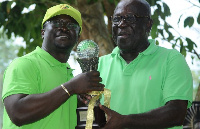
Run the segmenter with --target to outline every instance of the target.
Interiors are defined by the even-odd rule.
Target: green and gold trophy
[[[78,107],[76,111],[77,115],[77,124],[76,129],[99,129],[105,125],[106,121],[105,113],[100,109],[98,105],[99,103],[99,99],[103,93],[105,97],[106,96],[107,96],[107,104],[104,103],[105,106],[106,104],[109,108],[110,92],[108,89],[104,89],[104,91],[93,91],[87,94],[90,95],[91,95],[92,99],[90,100],[89,104],[84,106]],[[98,60],[99,48],[97,44],[94,41],[90,40],[83,40],[85,41],[81,41],[77,47],[77,51],[78,57],[77,61],[79,62],[81,68],[83,73],[86,72],[94,70],[97,70],[98,66]]]

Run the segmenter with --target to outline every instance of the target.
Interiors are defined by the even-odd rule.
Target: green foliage
[[[108,2],[115,5],[115,7],[120,0],[108,0]]]
[[[188,44],[187,48],[188,48],[190,52],[193,50],[194,46],[197,47],[197,46],[191,39],[187,38],[186,39],[186,40]]]
[[[19,36],[23,37],[25,42],[26,42],[26,48],[20,48],[19,51],[18,56],[21,56],[34,50],[36,46],[41,46],[42,40],[40,32],[41,28],[41,24],[42,20],[47,8],[51,7],[53,5],[63,3],[68,3],[73,4],[77,3],[77,0],[65,0],[67,1],[59,0],[55,1],[51,0],[17,0],[13,1],[5,1],[1,3],[0,4],[0,26],[4,26],[4,31],[8,37],[9,39],[14,32],[15,36]],[[150,34],[152,38],[157,38],[158,36],[162,39],[171,43],[173,48],[177,47],[176,46],[180,47],[180,52],[184,55],[186,55],[188,51],[189,52],[194,52],[194,50],[197,46],[196,45],[190,38],[186,37],[178,36],[175,37],[172,33],[173,27],[169,25],[166,21],[166,17],[170,16],[171,14],[170,9],[167,4],[160,0],[147,0],[154,9],[154,11],[152,15],[152,18],[154,23],[152,27],[151,34]],[[191,17],[187,17],[184,21],[184,27],[192,27],[196,19],[194,17],[190,16]],[[30,8],[28,7],[32,5],[35,4],[35,9],[27,13],[23,13],[21,12],[25,9],[23,8]],[[86,0],[87,5],[88,4],[92,4],[96,2],[100,2],[100,0]],[[108,0],[108,2],[116,6],[116,4],[121,0]],[[200,12],[197,18],[197,23],[200,24]],[[180,21],[181,20],[183,15],[179,16],[178,25]],[[14,7],[10,7],[13,3],[17,3]]]
[[[200,24],[200,12],[197,18],[197,23]]]
[[[160,1],[158,0],[147,0],[148,3],[152,6],[156,5],[156,1]]]
[[[99,0],[87,0],[87,3],[90,4],[97,2]]]
[[[191,27],[194,23],[194,18],[192,17],[187,17],[184,22],[184,27],[188,27],[187,26]]]
[[[8,19],[3,21],[0,24],[4,26],[4,30],[8,36],[8,38],[10,38],[12,33],[23,37],[25,41],[27,46],[26,49],[21,48],[18,54],[18,56],[21,56],[34,50],[36,46],[41,46],[42,40],[40,34],[41,27],[41,23],[43,16],[40,14],[42,13],[44,14],[46,9],[44,5],[42,4],[37,4],[34,10],[27,13],[22,13],[22,12],[25,6],[26,7],[28,8],[30,5],[24,3],[19,1],[16,1],[16,5],[11,9],[11,4],[13,3],[12,1],[10,2],[6,1],[1,3],[1,9],[5,9],[5,7],[7,11],[5,12],[4,10],[3,15],[4,16],[0,18],[2,19]],[[32,42],[31,39],[34,39]]]
[[[186,56],[186,47],[182,44],[180,44],[180,51],[182,55]]]
[[[0,28],[0,56],[1,54],[0,62],[1,66],[0,64],[0,100],[1,100],[2,100],[1,95],[2,97],[2,91],[3,79],[3,75],[6,68],[13,59],[17,57],[17,53],[19,48],[20,47],[14,44],[13,43],[13,39],[8,39],[8,37],[3,33],[2,32],[2,28]],[[2,101],[1,101],[0,102],[0,129],[2,128],[3,109],[3,105]]]
[[[7,35],[6,35],[2,32],[2,28],[0,28],[0,35],[1,33],[0,42],[0,56],[1,54],[0,62],[1,66],[0,64],[0,74],[3,74],[4,71],[8,65],[13,59],[17,57],[17,53],[18,53],[19,46],[18,46],[12,43],[15,41],[11,38],[12,39],[8,39]]]
[[[164,11],[165,16],[170,16],[171,14],[170,9],[166,3],[163,3]]]

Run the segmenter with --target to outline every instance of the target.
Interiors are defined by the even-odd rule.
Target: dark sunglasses
[[[45,24],[48,23],[54,24],[52,25],[56,28],[60,28],[65,27],[70,30],[76,30],[80,29],[79,25],[74,23],[66,22],[62,20],[54,20],[50,21],[46,21]]]
[[[111,16],[110,18],[112,22],[114,25],[118,25],[122,20],[127,23],[131,24],[136,23],[138,17],[139,18],[146,18],[150,19],[150,17],[149,16],[145,16],[131,15],[127,15],[123,16],[112,16],[114,17]]]

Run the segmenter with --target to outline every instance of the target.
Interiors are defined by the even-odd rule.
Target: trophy
[[[93,70],[97,70],[98,66],[98,60],[99,48],[97,44],[94,41],[90,40],[83,40],[85,41],[81,41],[77,47],[77,53],[78,57],[77,61],[78,61],[82,70],[82,72],[87,72]],[[92,124],[92,129],[99,129],[105,125],[106,121],[105,115],[104,111],[101,110],[98,105],[99,101],[99,98],[94,106],[93,113],[94,114],[93,119],[94,117]],[[77,124],[76,129],[85,129],[86,127],[87,118],[88,108],[90,106],[86,105],[85,106],[81,106],[76,109],[77,117]],[[93,97],[95,97],[95,95],[90,95]]]

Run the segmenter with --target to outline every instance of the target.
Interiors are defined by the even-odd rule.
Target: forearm
[[[184,106],[170,105],[166,105],[162,107],[161,107],[146,113],[139,114],[135,114],[124,116],[123,115],[122,127],[130,128],[147,129],[161,129],[175,126],[179,126],[182,125],[184,120],[186,111],[186,107]]]
[[[43,118],[51,113],[69,99],[69,95],[61,86],[57,86],[57,87],[48,92],[40,94],[29,94],[31,95],[23,94],[17,94],[11,95],[5,98],[4,100],[4,104],[7,112],[9,116],[13,123],[19,126],[30,123],[34,122]],[[72,79],[63,84],[66,89],[67,89],[71,96],[74,94],[83,94],[87,93],[91,91],[101,91],[104,89],[104,85],[100,83],[101,80],[99,72],[95,71],[90,71],[92,72],[83,73],[78,75]]]
[[[54,89],[48,92],[41,94],[35,94],[27,95],[21,94],[13,95],[11,101],[7,100],[5,104],[7,110],[8,113],[11,119],[16,125],[20,126],[22,125],[31,123],[41,119],[47,116],[56,109],[69,99],[69,97],[67,93],[63,90],[61,86],[59,86]],[[8,97],[4,100],[9,99],[9,97]],[[69,85],[65,87],[70,87],[70,85]],[[6,105],[10,105],[8,106],[6,106]]]

